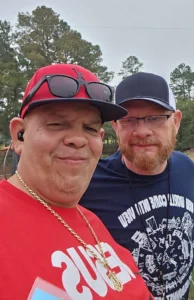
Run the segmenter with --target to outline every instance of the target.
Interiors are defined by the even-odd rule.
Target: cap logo
[[[72,68],[75,72],[77,75],[78,79],[81,79],[85,81],[85,79],[82,74],[83,73],[79,72],[74,68]]]

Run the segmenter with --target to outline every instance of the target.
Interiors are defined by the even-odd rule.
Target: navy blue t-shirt
[[[185,155],[178,152],[173,152],[166,168],[160,175],[138,175],[127,169],[122,162],[120,151],[105,159],[100,160],[90,184],[80,203],[83,206],[94,212],[103,222],[117,242],[126,248],[130,250],[148,287],[157,300],[163,300],[162,295],[163,295],[162,288],[165,285],[166,300],[175,300],[188,299],[188,294],[193,264],[193,244],[194,194],[194,163]]]

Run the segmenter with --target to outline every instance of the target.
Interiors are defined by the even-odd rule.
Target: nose
[[[69,147],[76,148],[83,148],[88,142],[86,137],[83,131],[84,130],[75,129],[73,130],[71,130],[64,138],[64,144]]]
[[[148,128],[144,121],[145,120],[138,120],[137,126],[136,127],[133,132],[133,136],[138,137],[142,139],[148,136],[151,136],[153,134],[152,130]]]

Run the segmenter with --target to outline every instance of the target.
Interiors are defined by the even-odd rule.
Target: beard
[[[140,170],[147,172],[151,172],[156,168],[160,166],[165,163],[174,149],[176,144],[176,131],[175,126],[172,126],[170,135],[169,135],[167,140],[162,143],[162,142],[156,139],[150,138],[140,139],[142,140],[135,138],[130,140],[130,144],[122,143],[118,136],[118,140],[119,148],[122,154],[128,161],[132,163],[134,167]],[[131,144],[140,145],[152,145],[157,146],[158,150],[156,153],[151,152],[153,153],[147,151],[146,149],[142,149],[142,151],[135,152],[135,151],[131,145]]]

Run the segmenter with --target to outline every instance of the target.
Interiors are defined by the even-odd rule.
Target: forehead
[[[135,113],[133,114],[137,113],[144,114],[144,113],[147,115],[155,113],[159,113],[160,114],[168,112],[169,111],[165,108],[153,102],[144,100],[135,100],[133,101],[129,101],[123,105],[128,111],[128,114]]]
[[[34,108],[29,114],[30,118],[35,117],[35,118],[39,118],[42,120],[49,118],[56,117],[68,119],[73,119],[81,117],[83,117],[87,120],[97,120],[101,121],[101,115],[98,109],[92,105],[87,103],[81,103],[77,102],[73,103],[66,102],[64,103],[53,103],[47,104]]]

